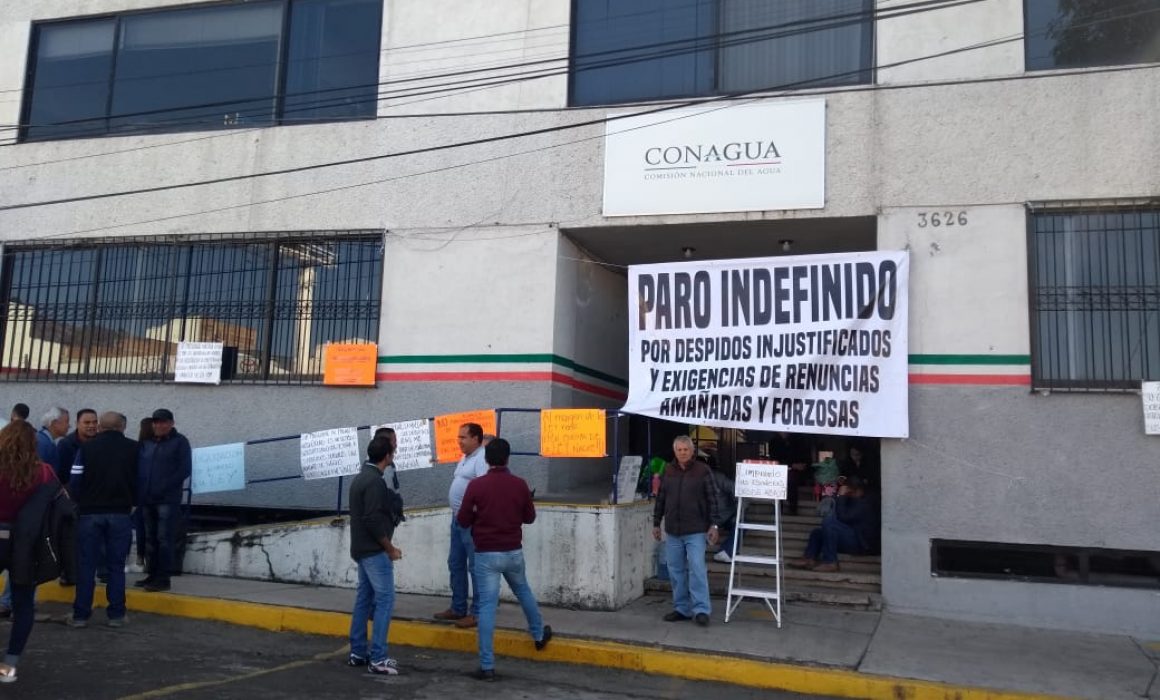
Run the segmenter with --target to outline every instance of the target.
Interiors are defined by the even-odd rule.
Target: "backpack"
[[[13,585],[37,585],[62,577],[75,580],[77,507],[58,481],[53,481],[40,485],[18,513],[11,530],[11,548],[9,554],[9,572]]]

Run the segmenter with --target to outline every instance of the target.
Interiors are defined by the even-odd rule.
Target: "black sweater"
[[[79,445],[77,463],[72,469],[70,488],[81,515],[113,513],[129,513],[135,502],[135,496],[139,449],[138,443],[118,432],[106,431]]]
[[[380,540],[393,536],[395,519],[388,489],[380,471],[375,465],[365,462],[360,472],[352,481],[349,492],[350,524],[350,552],[352,559],[357,560],[385,552]]]

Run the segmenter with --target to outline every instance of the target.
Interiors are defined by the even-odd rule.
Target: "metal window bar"
[[[1125,203],[1069,208],[1029,206],[1028,236],[1033,389],[1055,391],[1136,391],[1141,381],[1160,379],[1160,205],[1152,202],[1135,206]]]
[[[382,230],[161,236],[142,239],[91,239],[61,242],[15,242],[3,247],[0,284],[4,304],[0,381],[172,381],[178,341],[222,342],[229,349],[223,358],[223,383],[320,384],[322,377],[322,350],[327,342],[377,342],[380,313],[384,234]]]

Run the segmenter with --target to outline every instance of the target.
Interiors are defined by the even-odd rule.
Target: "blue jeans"
[[[181,506],[177,504],[155,504],[143,506],[147,548],[147,578],[160,583],[169,582],[176,548],[176,536]]]
[[[350,629],[350,653],[373,662],[380,662],[387,659],[387,639],[395,595],[393,572],[393,563],[387,554],[385,552],[357,560],[358,582]],[[367,624],[373,613],[373,619],[370,643],[370,656],[367,655]]]
[[[673,596],[674,611],[689,618],[698,613],[710,614],[711,610],[706,562],[705,558],[706,546],[706,533],[696,533],[688,535],[676,536],[665,534],[666,555]]]
[[[10,574],[6,572],[5,583],[2,593],[0,593],[0,605],[6,607],[11,611],[13,607],[12,596],[12,587]]]
[[[839,520],[833,513],[823,519],[822,526],[811,531],[805,553],[805,558],[817,560],[827,563],[836,563],[838,552],[852,554],[865,554],[866,550],[854,529]]]
[[[536,599],[527,582],[522,549],[504,552],[479,552],[475,554],[475,576],[476,592],[479,603],[478,630],[478,644],[481,669],[494,670],[493,640],[501,577],[506,581],[521,605],[533,640],[540,641],[543,637],[543,622]]]
[[[23,651],[32,629],[34,621],[34,602],[35,586],[26,586],[16,585],[11,588],[12,614],[12,623],[5,663],[14,667]]]
[[[458,525],[453,512],[451,522],[448,564],[452,597],[451,608],[456,614],[463,615],[468,614],[469,576],[470,571],[472,597],[470,613],[478,618],[480,606],[479,602],[478,583],[474,567],[474,557],[475,551],[470,528],[463,528]]]
[[[127,514],[89,514],[79,516],[77,535],[79,567],[73,609],[73,619],[86,621],[91,615],[98,564],[104,564],[108,575],[106,594],[108,602],[107,615],[109,619],[119,619],[125,617],[125,562],[131,546],[132,530],[131,517]]]

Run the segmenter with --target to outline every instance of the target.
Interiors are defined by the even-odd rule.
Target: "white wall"
[[[569,506],[537,503],[537,522],[524,527],[523,548],[529,582],[539,602],[551,605],[614,611],[642,595],[644,580],[652,573],[650,507],[648,503],[620,506]],[[346,518],[341,518],[193,535],[187,546],[184,570],[191,573],[346,587],[357,585],[357,571],[349,555],[349,532]],[[393,541],[405,554],[395,566],[395,583],[397,592],[448,596],[447,551],[450,512],[445,508],[408,511],[406,520],[397,530]],[[509,589],[501,587],[503,599],[513,600]]]

